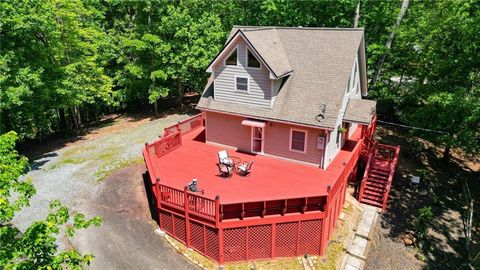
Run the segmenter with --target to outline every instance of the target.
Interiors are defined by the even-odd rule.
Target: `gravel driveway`
[[[79,231],[73,239],[62,238],[58,244],[63,248],[74,247],[84,252],[91,252],[96,256],[90,269],[193,269],[191,265],[166,244],[164,240],[152,232],[157,226],[151,218],[143,184],[142,174],[145,170],[141,154],[141,150],[145,143],[156,139],[165,126],[185,118],[187,115],[172,115],[132,128],[127,128],[111,134],[71,145],[45,154],[33,161],[32,168],[26,177],[31,177],[38,193],[31,199],[31,206],[22,210],[13,221],[21,229],[25,229],[32,221],[44,219],[48,211],[49,202],[55,198],[68,206],[73,212],[80,211],[88,216],[99,215],[105,219],[100,227]]]

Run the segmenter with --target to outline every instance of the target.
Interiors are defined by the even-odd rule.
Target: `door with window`
[[[262,127],[252,127],[252,152],[255,153],[263,153],[264,143],[264,128]]]

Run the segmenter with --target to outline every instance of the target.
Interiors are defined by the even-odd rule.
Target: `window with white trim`
[[[249,49],[247,49],[247,67],[256,68],[260,68],[260,63],[257,59]]]
[[[248,77],[244,77],[236,76],[235,79],[235,90],[237,91],[241,91],[248,92],[249,86],[249,81]]]
[[[293,151],[301,152],[305,153],[306,152],[307,132],[302,130],[292,129],[290,131],[290,150]]]
[[[237,49],[235,49],[227,58],[225,61],[225,65],[228,65],[237,66]]]

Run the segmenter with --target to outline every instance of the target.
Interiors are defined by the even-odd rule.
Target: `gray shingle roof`
[[[361,99],[349,99],[345,112],[343,119],[344,121],[353,122],[364,124],[370,124],[373,116],[376,111],[376,101]]]
[[[289,70],[293,70],[278,94],[272,108],[262,108],[254,106],[235,104],[213,100],[213,90],[207,86],[198,104],[197,108],[244,115],[250,117],[276,120],[333,129],[340,111],[355,58],[359,49],[363,34],[363,29],[317,28],[260,27],[233,27],[230,38],[240,29],[245,36],[272,69],[278,71],[277,76]],[[324,116],[322,121],[317,120],[320,113]],[[320,112],[324,104],[324,113]]]

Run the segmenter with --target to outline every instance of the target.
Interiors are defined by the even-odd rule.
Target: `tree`
[[[15,132],[8,132],[0,136],[0,269],[80,269],[92,262],[93,256],[89,254],[83,255],[75,250],[59,251],[56,242],[56,237],[63,229],[68,236],[73,236],[76,230],[94,225],[99,226],[102,218],[96,217],[87,220],[84,215],[79,213],[72,216],[67,208],[56,201],[50,202],[50,211],[44,221],[33,222],[23,233],[10,222],[14,216],[21,208],[29,205],[30,198],[36,193],[30,179],[21,179],[28,165],[28,159],[20,156],[15,149],[15,143],[17,136]]]

